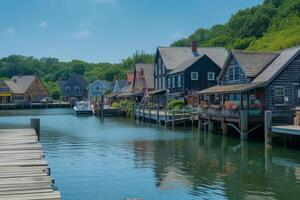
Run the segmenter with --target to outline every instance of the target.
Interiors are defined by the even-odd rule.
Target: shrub
[[[185,105],[185,104],[184,100],[173,100],[169,102],[168,105],[168,109],[172,110],[173,109],[183,109]]]

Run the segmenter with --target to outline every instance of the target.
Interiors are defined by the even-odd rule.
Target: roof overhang
[[[229,93],[239,93],[246,92],[253,89],[257,88],[264,87],[265,83],[264,82],[260,82],[260,83],[239,84],[231,85],[218,85],[201,91],[196,93],[197,94],[203,95],[208,94],[212,94]]]

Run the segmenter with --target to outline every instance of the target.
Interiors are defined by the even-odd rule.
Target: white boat
[[[75,114],[79,115],[82,114],[93,114],[93,110],[91,106],[90,102],[86,101],[79,101],[81,102],[76,102],[75,106],[74,107]]]

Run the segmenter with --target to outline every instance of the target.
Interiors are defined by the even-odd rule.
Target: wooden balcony
[[[231,111],[226,109],[222,109],[218,110],[210,108],[206,109],[199,108],[199,110],[200,118],[205,119],[209,119],[217,121],[237,122],[238,124],[240,121],[240,110],[235,111]],[[247,109],[248,111],[248,117],[249,121],[259,121],[263,120],[264,114],[263,116],[264,110],[255,108],[256,109]]]

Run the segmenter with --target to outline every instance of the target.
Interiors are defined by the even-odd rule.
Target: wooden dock
[[[38,137],[33,129],[8,129],[4,130],[0,130],[0,200],[60,200],[61,196],[59,191],[54,189],[54,181],[50,174],[50,169],[44,157],[44,151],[42,146],[38,141]]]

